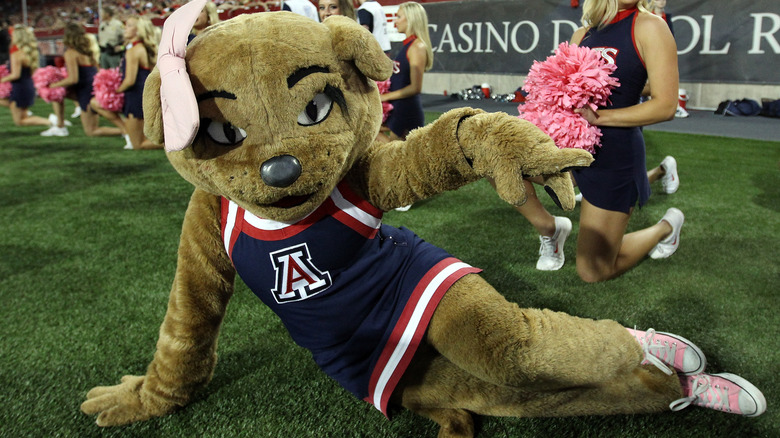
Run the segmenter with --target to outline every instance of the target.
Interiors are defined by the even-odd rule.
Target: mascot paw
[[[88,392],[86,401],[81,404],[81,412],[90,415],[98,414],[96,422],[98,426],[117,426],[145,420],[168,413],[173,407],[172,405],[167,407],[158,404],[154,406],[150,403],[144,403],[141,393],[144,380],[144,376],[124,376],[119,385],[111,386],[96,387]]]
[[[554,200],[566,210],[574,207],[574,190],[566,171],[571,168],[586,167],[593,161],[592,155],[585,150],[559,149],[547,135],[531,123],[503,113],[482,113],[463,119],[458,129],[458,137],[465,156],[470,159],[477,174],[494,179],[498,195],[507,202],[514,205],[522,205],[526,199],[523,183],[524,178],[541,176],[552,184],[545,184],[552,192]]]

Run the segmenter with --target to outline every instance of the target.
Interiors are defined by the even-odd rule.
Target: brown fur
[[[233,287],[235,272],[221,241],[219,196],[232,200],[255,215],[279,221],[296,221],[316,209],[345,177],[355,191],[384,211],[455,189],[485,176],[494,179],[500,197],[517,206],[525,201],[522,180],[525,176],[543,176],[566,209],[574,207],[573,190],[566,168],[587,165],[593,160],[585,151],[558,150],[550,139],[530,123],[502,113],[490,114],[469,108],[450,111],[431,124],[411,133],[407,140],[386,144],[372,143],[380,126],[381,105],[374,81],[389,77],[392,65],[369,33],[350,20],[334,16],[321,25],[288,13],[242,15],[207,29],[187,49],[187,64],[196,95],[209,91],[228,91],[237,99],[214,98],[200,102],[200,117],[243,128],[248,136],[240,145],[221,146],[201,133],[189,148],[167,154],[176,170],[196,187],[184,219],[176,272],[156,351],[145,376],[125,376],[118,386],[93,388],[81,408],[87,414],[98,414],[98,426],[120,425],[163,415],[189,403],[195,391],[208,383],[215,369],[218,333]],[[583,319],[547,310],[525,309],[507,301],[478,275],[467,275],[450,287],[435,312],[426,337],[391,400],[441,424],[440,436],[469,437],[475,432],[471,414],[526,416],[607,414],[660,411],[681,392],[677,378],[640,365],[643,353],[634,338],[616,322]],[[259,174],[260,163],[285,153],[299,158],[303,172],[293,184],[282,188],[265,185]],[[334,104],[326,121],[309,127],[297,124],[298,113],[327,85],[340,89],[346,104]],[[147,81],[144,101],[147,137],[157,142],[163,141],[158,72],[156,68]],[[298,69],[309,66],[326,67],[329,71],[308,76],[290,89],[286,79]],[[306,195],[309,199],[293,208],[272,205],[285,197]]]

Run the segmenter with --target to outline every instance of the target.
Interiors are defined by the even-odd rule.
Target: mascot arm
[[[183,224],[178,255],[177,269],[170,294],[167,312],[160,329],[157,350],[145,376],[124,376],[120,385],[92,388],[81,408],[85,414],[98,414],[97,424],[101,426],[122,425],[166,414],[188,403],[193,393],[210,381],[216,362],[217,337],[228,301],[232,295],[235,272],[223,246],[220,230],[220,203],[218,197],[197,189],[190,201]]]
[[[521,205],[527,200],[522,179],[529,177],[540,177],[554,200],[565,209],[570,210],[575,206],[573,186],[567,168],[588,166],[594,160],[586,150],[558,149],[550,138],[531,123],[505,113],[487,113],[473,108],[461,108],[449,111],[427,126],[411,132],[406,140],[374,145],[368,152],[359,169],[370,201],[380,208],[387,210],[433,196],[447,190],[453,190],[483,177],[493,178],[499,197],[514,205]]]

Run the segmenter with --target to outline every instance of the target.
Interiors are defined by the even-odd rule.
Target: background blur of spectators
[[[28,20],[27,24],[37,30],[61,30],[68,21],[76,21],[84,24],[97,26],[99,17],[98,4],[97,0],[27,0]],[[150,18],[165,17],[188,0],[102,0],[103,6],[114,6],[118,13],[118,18],[123,21],[126,16],[135,15],[144,15]],[[4,20],[14,24],[23,24],[23,16],[20,0],[4,1],[0,4],[0,22]],[[250,7],[256,5],[266,5],[279,2],[264,0],[213,0],[216,5],[228,9],[234,7]]]

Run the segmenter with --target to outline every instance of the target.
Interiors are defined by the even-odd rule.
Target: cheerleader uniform
[[[88,111],[90,101],[94,95],[93,90],[93,83],[94,77],[97,72],[97,67],[90,65],[79,65],[78,69],[79,79],[77,83],[72,87],[76,94],[77,100],[82,111]]]
[[[418,94],[413,96],[401,99],[391,101],[393,108],[386,122],[386,126],[394,133],[403,139],[412,130],[424,126],[424,114],[421,101],[421,96]],[[403,88],[411,84],[411,74],[408,56],[408,50],[417,37],[414,34],[403,41],[403,46],[394,61],[393,73],[390,79],[390,84],[389,91],[395,91]]]
[[[135,82],[131,87],[124,91],[124,102],[122,112],[126,117],[131,115],[137,119],[143,119],[143,91],[145,82],[151,71],[151,69],[143,68],[139,64]],[[126,64],[125,59],[123,56],[121,63],[122,78],[124,79],[126,70]],[[138,41],[133,43],[133,47],[137,44],[142,44]]]
[[[639,201],[640,206],[645,204],[650,194],[650,187],[646,172],[645,145],[640,127],[602,127],[601,147],[596,149],[593,162],[589,167],[573,171],[576,182],[584,198],[599,208],[627,213]],[[647,79],[647,70],[636,48],[633,31],[636,19],[639,13],[636,8],[620,12],[612,22],[601,30],[593,28],[587,31],[579,45],[599,50],[607,61],[618,66],[613,74],[620,82],[619,87],[613,89],[607,109],[623,108],[637,104]]]
[[[480,271],[454,258],[443,250],[424,241],[410,231],[381,224],[382,212],[355,194],[343,181],[318,209],[296,223],[281,223],[257,217],[222,197],[221,227],[225,248],[239,276],[256,295],[278,315],[297,344],[308,349],[319,367],[357,397],[371,403],[386,415],[389,398],[424,335],[433,312],[446,291],[459,277]]]
[[[22,67],[19,78],[17,80],[11,81],[11,93],[9,99],[11,102],[15,102],[17,107],[22,109],[32,107],[35,100],[36,92],[32,78],[31,67]],[[10,54],[19,50],[17,46],[13,45],[10,50]]]

